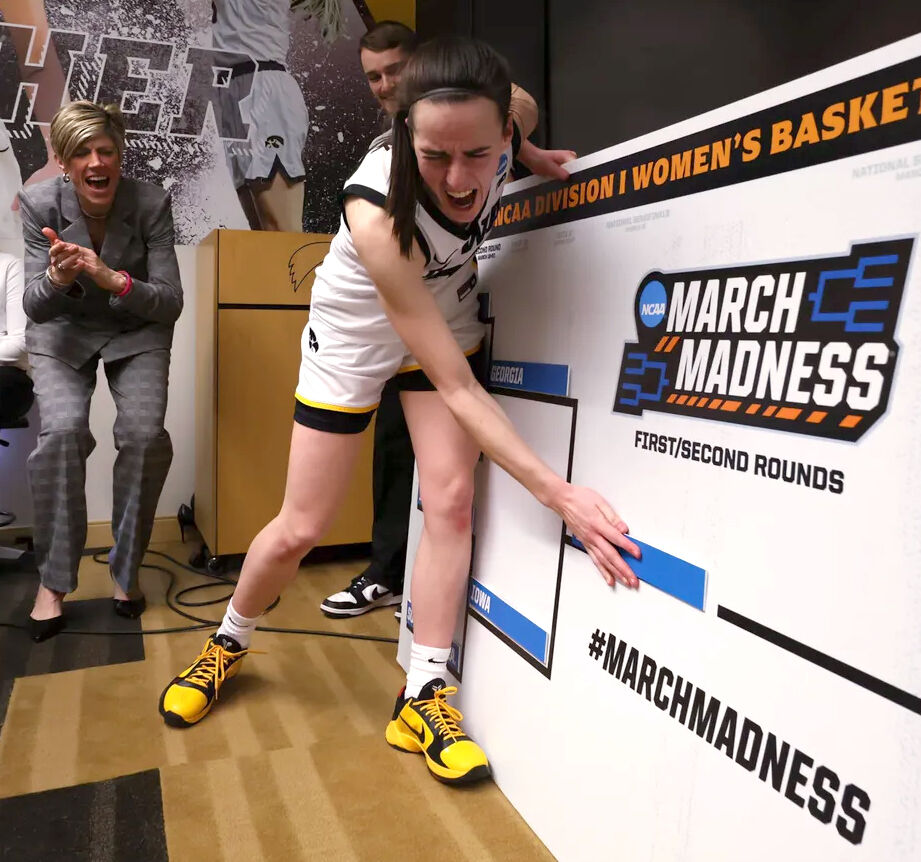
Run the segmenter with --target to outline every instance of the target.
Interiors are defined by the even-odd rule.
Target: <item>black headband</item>
[[[457,87],[440,87],[427,91],[419,96],[410,103],[409,108],[417,102],[426,99],[443,96],[460,96],[473,97],[483,95],[479,91],[467,88]]]

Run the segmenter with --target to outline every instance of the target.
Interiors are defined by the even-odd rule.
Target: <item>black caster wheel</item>
[[[225,563],[223,558],[219,556],[211,556],[207,559],[206,566],[207,571],[212,574],[222,574],[225,570]]]

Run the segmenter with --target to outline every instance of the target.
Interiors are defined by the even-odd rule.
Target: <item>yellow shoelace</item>
[[[248,649],[233,653],[223,648],[220,644],[214,643],[203,650],[196,663],[198,665],[195,670],[186,677],[186,681],[205,686],[213,679],[214,683],[214,696],[217,701],[220,686],[223,682],[227,668],[237,659],[248,653]]]
[[[453,740],[465,735],[457,723],[464,717],[460,711],[446,703],[446,697],[457,693],[457,686],[450,686],[436,691],[433,699],[424,701],[416,701],[415,704],[421,712],[433,720],[436,729],[443,735]]]

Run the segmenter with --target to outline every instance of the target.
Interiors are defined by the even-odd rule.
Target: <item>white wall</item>
[[[165,425],[173,440],[174,458],[157,510],[158,517],[174,516],[181,503],[189,501],[194,489],[194,397],[195,267],[195,246],[180,246],[176,248],[185,294],[185,307],[175,329],[170,374],[169,401]],[[97,444],[87,463],[87,509],[89,522],[105,522],[111,518],[112,490],[112,471],[116,454],[112,437],[115,409],[101,363],[90,415],[90,427]],[[39,424],[37,410],[34,406],[29,417],[29,429],[5,431],[1,434],[11,445],[0,450],[0,509],[11,510],[17,514],[16,525],[26,527],[32,523],[32,508],[26,473],[26,459],[34,447]],[[15,243],[0,243],[0,250],[22,253]]]

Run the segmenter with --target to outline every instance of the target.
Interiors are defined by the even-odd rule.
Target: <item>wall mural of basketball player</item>
[[[11,140],[5,128],[4,124],[0,123],[0,240],[9,240],[16,239],[20,233],[20,227],[15,213],[13,209],[16,195],[21,185],[21,177],[18,163],[13,150]]]
[[[216,227],[259,227],[330,232],[339,224],[338,191],[375,127],[376,107],[354,63],[354,50],[367,25],[353,0],[335,0],[339,37],[330,43],[330,30],[315,14],[318,7],[329,7],[333,0],[296,1],[292,12],[287,0],[235,0],[252,26],[257,5],[276,16],[264,23],[262,46],[237,44],[221,28],[221,12],[231,10],[232,0],[172,0],[0,0],[0,122],[7,134],[0,134],[0,164],[7,158],[2,191],[17,180],[8,156],[15,154],[22,180],[43,169],[48,158],[41,132],[60,103],[80,98],[120,104],[129,123],[123,169],[126,175],[156,183],[172,192],[178,244],[194,244]],[[260,123],[273,115],[281,119],[282,132],[269,132],[260,139]],[[282,29],[287,29],[287,54],[282,56]],[[239,195],[234,178],[243,175],[243,194]],[[259,66],[269,60],[285,68]],[[265,93],[274,94],[274,103],[262,98]],[[253,204],[245,212],[240,198]]]
[[[15,209],[16,195],[23,181],[38,181],[52,175],[51,171],[56,170],[47,140],[47,125],[27,124],[24,120],[30,115],[46,124],[60,104],[60,94],[64,88],[64,76],[61,64],[54,51],[44,52],[48,34],[48,24],[42,0],[0,0],[0,116],[10,118],[9,124],[0,122],[0,239],[19,239],[21,231]],[[14,80],[29,84],[20,91],[5,82]],[[16,22],[22,26],[2,26],[7,21]]]
[[[305,174],[303,158],[308,129],[308,112],[302,93],[286,65],[290,39],[292,11],[288,0],[212,0],[212,46],[218,50],[237,53],[250,57],[233,68],[229,86],[222,95],[239,106],[240,119],[249,127],[244,141],[225,141],[225,149],[232,178],[251,229],[298,231],[302,230]]]

